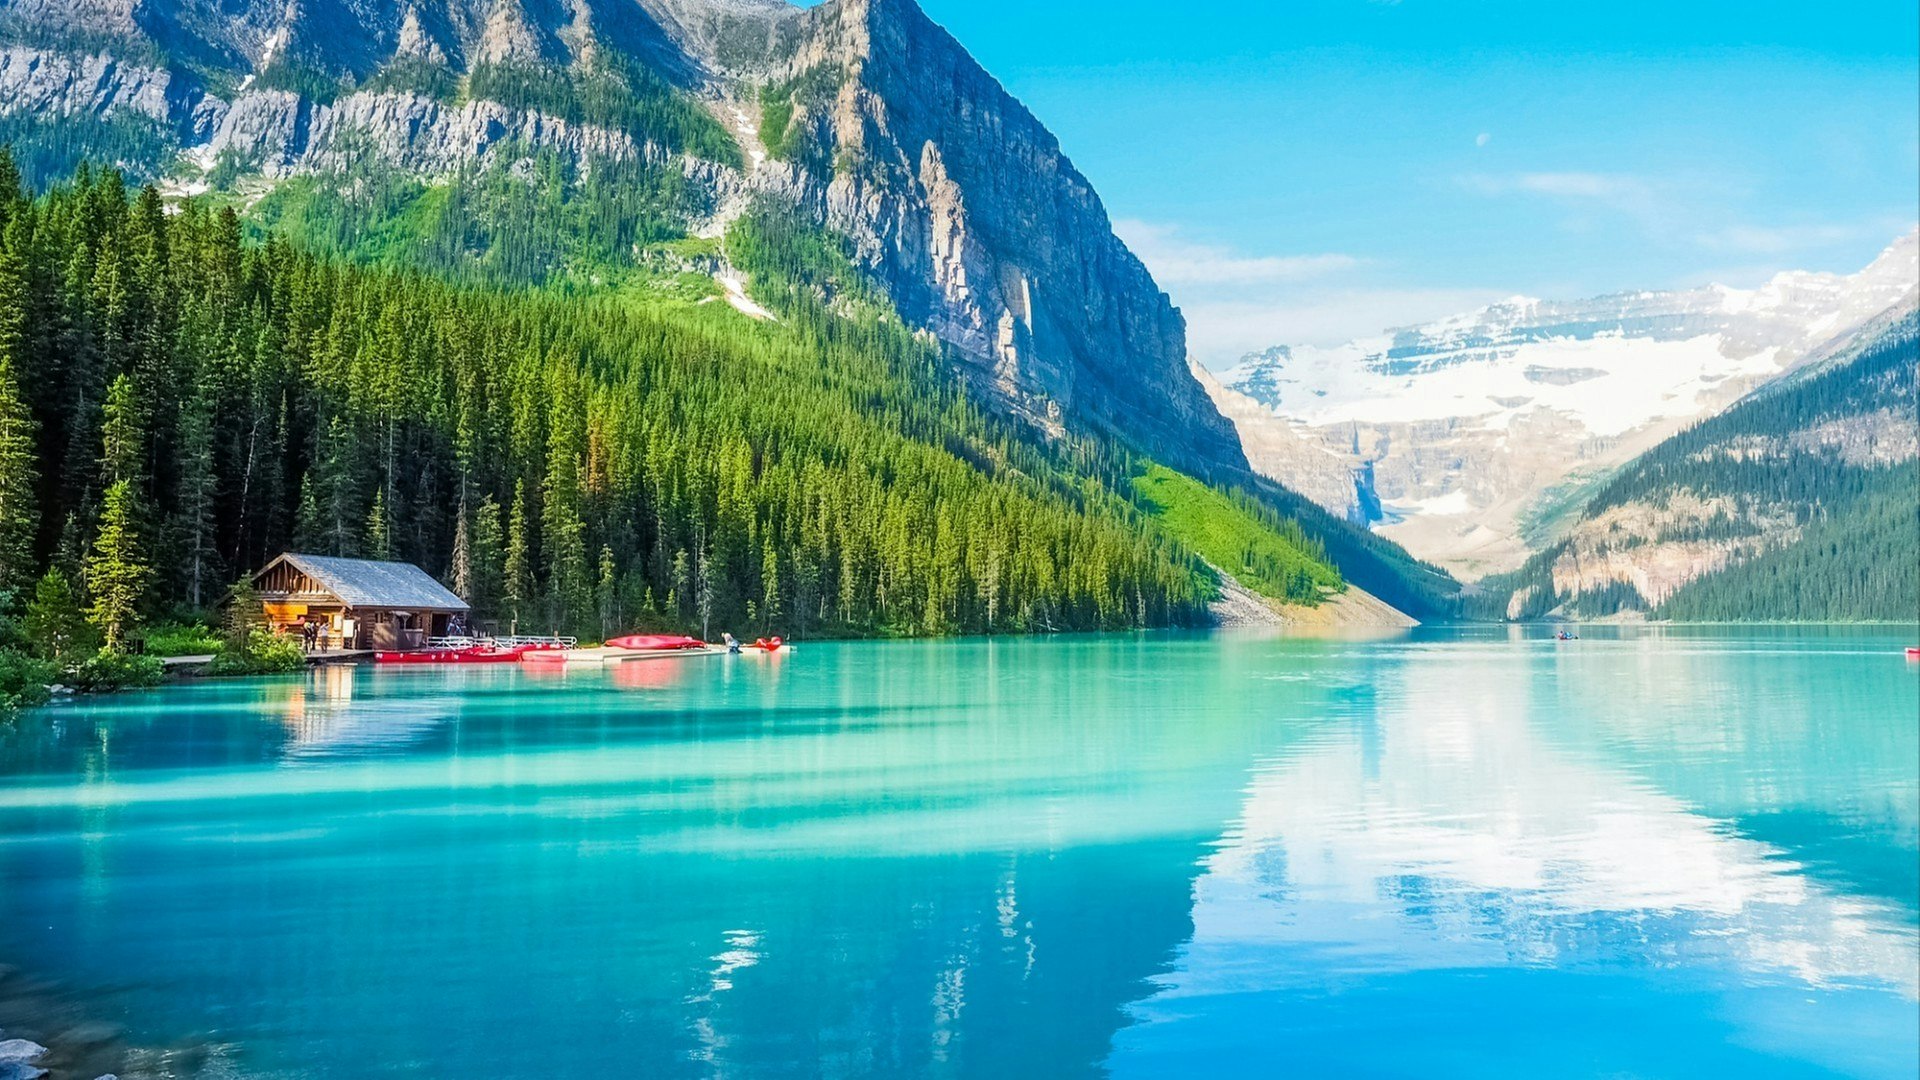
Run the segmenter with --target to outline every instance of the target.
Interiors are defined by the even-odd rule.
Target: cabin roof
[[[457,612],[470,611],[470,606],[415,564],[400,562],[388,562],[286,552],[253,576],[257,580],[276,564],[284,561],[308,576],[348,607]]]

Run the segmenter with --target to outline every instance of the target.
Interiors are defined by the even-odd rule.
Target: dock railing
[[[453,649],[483,647],[494,648],[519,648],[523,647],[569,649],[576,647],[578,643],[577,637],[550,635],[512,635],[499,637],[463,636],[446,636],[429,638],[426,642],[427,647],[433,649]]]

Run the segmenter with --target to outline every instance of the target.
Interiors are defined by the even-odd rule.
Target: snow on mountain
[[[1681,291],[1624,293],[1568,303],[1517,297],[1475,311],[1332,348],[1280,346],[1246,358],[1208,388],[1237,425],[1254,467],[1356,521],[1370,522],[1417,554],[1471,577],[1512,567],[1528,552],[1521,528],[1545,512],[1541,496],[1610,470],[1660,439],[1822,353],[1822,349],[1914,294],[1920,277],[1920,229],[1899,239],[1856,275],[1786,271],[1754,290],[1713,285]],[[1323,452],[1302,453],[1302,442]]]

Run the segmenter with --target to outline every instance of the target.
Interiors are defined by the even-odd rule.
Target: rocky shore
[[[231,1074],[231,1053],[206,1040],[165,1047],[141,1046],[128,1040],[119,1025],[101,1020],[84,1001],[54,985],[0,964],[0,1080],[177,1080]]]

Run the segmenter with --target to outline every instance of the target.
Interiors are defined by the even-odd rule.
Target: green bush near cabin
[[[304,669],[306,660],[299,644],[291,639],[275,635],[263,628],[255,627],[249,634],[244,648],[225,647],[217,655],[206,671],[209,675],[228,676],[292,673]]]
[[[1154,465],[1133,480],[1136,495],[1144,510],[1161,528],[1257,594],[1284,602],[1309,605],[1318,603],[1328,591],[1343,591],[1346,585],[1339,571],[1328,561],[1323,547],[1303,532],[1295,522],[1278,517],[1250,499],[1235,498],[1164,466]]]
[[[159,657],[123,653],[107,649],[103,649],[64,671],[63,677],[66,683],[82,693],[96,693],[157,686],[164,680],[164,666]]]
[[[144,650],[147,655],[159,657],[197,656],[218,654],[226,648],[226,642],[219,632],[205,625],[196,623],[167,623],[150,627],[143,632]]]

